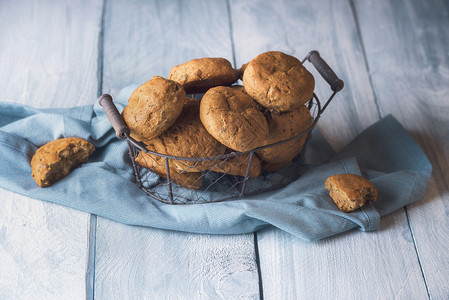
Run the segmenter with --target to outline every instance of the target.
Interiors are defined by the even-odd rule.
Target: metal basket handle
[[[130,130],[125,123],[123,119],[118,110],[114,104],[112,98],[109,94],[102,94],[98,99],[99,103],[103,108],[107,117],[116,133],[116,136],[120,139],[125,139],[126,135],[130,135]]]
[[[342,90],[344,86],[344,82],[340,79],[338,77],[330,67],[321,57],[318,51],[312,49],[308,54],[304,60],[302,61],[303,63],[307,60],[312,63],[312,65],[316,68],[319,73],[325,80],[330,86],[333,92],[327,101],[324,106],[320,107],[320,114],[322,114],[337,93]]]
[[[330,86],[333,92],[337,92],[342,90],[344,86],[344,82],[340,79],[338,77],[330,67],[321,57],[318,51],[314,50],[309,52],[307,56],[307,60],[309,60],[314,66],[320,74]]]

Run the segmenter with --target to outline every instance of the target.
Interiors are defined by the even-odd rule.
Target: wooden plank
[[[90,104],[97,91],[97,63],[99,26],[102,2],[98,0],[91,3],[91,1],[78,0],[56,5],[51,1],[27,3],[18,1],[2,1],[0,11],[0,22],[2,29],[0,53],[1,57],[0,66],[2,77],[1,85],[2,89],[1,100],[27,104],[37,107],[70,107],[75,105]]]
[[[204,235],[165,231],[156,229],[127,226],[98,217],[95,297],[102,299],[252,299],[258,298],[257,269],[254,258],[254,240],[252,234],[232,236]]]
[[[375,297],[381,299],[427,299],[426,290],[420,274],[411,236],[409,231],[405,228],[403,212],[398,212],[382,221],[380,231],[369,233],[354,231],[318,242],[312,243],[306,243],[278,230],[271,230],[259,234],[260,261],[265,299],[371,299]]]
[[[127,226],[98,218],[96,240],[96,270],[95,297],[103,299],[131,298],[138,299],[151,299],[258,298],[259,292],[257,269],[255,258],[253,235],[218,236],[178,233],[148,228]],[[159,1],[109,1],[106,6],[104,41],[104,91],[117,95],[118,90],[132,83],[142,83],[157,75],[168,77],[171,67],[194,58],[210,56],[221,56],[232,60],[232,51],[226,3],[222,1]]]
[[[381,110],[384,114],[393,113],[408,130],[427,154],[433,166],[433,175],[427,192],[422,201],[408,207],[408,213],[419,258],[431,299],[444,299],[449,295],[449,254],[448,250],[449,232],[449,206],[448,202],[449,176],[449,140],[449,58],[448,54],[449,44],[449,9],[447,1],[440,0],[424,1],[355,1],[355,7],[359,20],[363,41],[366,46],[366,54],[375,93]],[[384,16],[381,22],[372,16]]]
[[[157,1],[146,2],[135,0],[125,4],[120,4],[113,0],[106,4],[107,12],[105,19],[106,24],[104,54],[104,86],[103,91],[116,95],[119,90],[131,84],[142,83],[157,75],[168,78],[171,67],[185,62],[190,59],[208,56],[218,56],[227,58],[232,62],[233,55],[230,40],[230,33],[225,3],[217,0],[211,1],[175,1],[171,3],[161,3]]]
[[[358,38],[348,11],[342,11],[342,5],[333,2],[321,1],[312,4],[306,1],[284,1],[280,3],[266,3],[262,0],[251,3],[244,1],[231,1],[236,62],[238,67],[265,51],[278,50],[294,56],[301,60],[312,50],[318,50],[323,58],[328,62],[346,84],[345,88],[331,104],[320,120],[318,126],[334,148],[339,150],[364,129],[378,119],[377,109],[373,99],[373,92],[368,83],[369,79],[363,64],[363,59],[360,46],[354,49],[354,40]],[[304,64],[313,74],[316,79],[316,91],[321,100],[325,100],[330,94],[330,88],[310,64]]]
[[[15,299],[38,298],[46,299],[67,298],[85,298],[86,288],[85,279],[88,248],[89,214],[84,213],[57,205],[46,203],[19,195],[5,190],[0,190],[2,209],[0,213],[0,256],[2,260],[0,267],[0,299]]]
[[[1,101],[10,101],[40,107],[67,107],[91,103],[96,98],[97,88],[97,45],[102,1],[78,1],[64,2],[44,1],[30,3],[22,1],[0,1],[0,79]],[[0,197],[2,205],[0,212],[0,298],[7,299],[42,298],[48,299],[63,298],[83,298],[86,294],[86,270],[88,255],[88,242],[90,215],[75,210],[25,197],[0,189]]]
[[[404,211],[401,211],[381,220],[381,231],[373,233],[352,232],[316,243],[305,243],[283,232],[273,229],[266,230],[258,234],[258,244],[264,299],[359,299],[376,297],[381,298],[427,298],[426,288],[423,281]],[[346,83],[346,87],[329,107],[320,120],[319,127],[334,147],[338,150],[379,117],[364,60],[362,48],[349,2],[321,0],[323,1],[284,1],[280,3],[260,1],[231,1],[232,21],[237,63],[243,64],[259,53],[269,50],[280,50],[301,58],[311,49],[317,49]],[[329,88],[320,81],[315,88],[320,95]],[[315,78],[319,78],[315,71]]]

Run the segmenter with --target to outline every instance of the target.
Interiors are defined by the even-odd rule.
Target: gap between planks
[[[354,2],[354,0],[348,0],[350,6],[354,21],[357,34],[360,41],[361,49],[365,67],[367,71],[370,86],[373,92],[373,98],[376,106],[379,119],[381,119],[383,115],[380,106],[376,93],[372,78],[367,56],[364,40],[361,31],[359,21]],[[421,274],[423,279],[427,294],[429,299],[431,299],[427,280],[424,273],[421,260],[419,254],[416,243],[416,239],[414,235],[412,230],[410,218],[408,212],[406,205],[403,209],[406,217],[407,224],[411,239],[412,240],[417,259]]]
[[[253,232],[254,244],[254,251],[255,259],[257,270],[259,290],[259,299],[262,300],[264,299],[263,294],[263,287],[261,267],[259,254],[258,239],[257,232]],[[232,17],[232,12],[230,0],[226,0],[226,6],[228,19],[230,39],[231,43],[232,57],[232,63],[235,69],[238,69],[236,58],[234,38],[233,22]]]
[[[96,241],[97,215],[91,213],[90,218],[89,236],[88,247],[88,261],[86,275],[86,299],[94,300],[95,290],[95,265]],[[97,98],[103,93],[103,74],[104,52],[104,24],[106,8],[106,4],[107,0],[103,0],[102,5],[97,48],[98,46],[97,71]]]
[[[249,48],[246,46],[254,47],[258,48],[257,47],[257,43],[255,47],[253,41],[254,40],[250,40],[249,42],[245,39],[246,44],[238,45],[243,43],[240,41],[237,37],[236,41],[238,43],[234,46],[237,48],[237,54],[240,54],[236,57],[241,61],[242,59],[241,57],[243,52],[243,57],[247,56],[246,57],[246,59],[242,62],[246,62],[250,56],[248,53],[251,53],[251,50],[245,50]],[[361,117],[361,120],[360,125],[366,125],[364,126],[360,126],[360,128],[365,128],[368,122],[364,123],[365,119],[367,120],[371,120],[375,121],[379,119],[381,117],[381,113],[377,99],[374,94],[375,102],[374,99],[371,111],[373,113],[368,116],[373,118],[372,119],[366,118]],[[361,53],[362,60],[364,60],[364,65],[362,62],[360,69],[361,71],[364,67],[365,68],[365,72],[367,72],[366,83],[367,83],[366,87],[371,89],[372,90],[368,92],[372,92],[373,86],[370,71],[368,67],[367,59],[365,51],[363,47],[363,51],[359,52]],[[288,49],[291,52],[295,53],[293,47],[291,50],[291,42],[293,41],[289,41],[287,36],[286,36],[284,41],[282,41],[282,37],[280,38],[281,40],[279,43],[274,45],[278,47],[281,45]],[[410,256],[412,257],[416,257],[416,249],[413,249],[410,244]],[[362,91],[358,90],[354,91],[357,92],[356,96],[367,96],[367,94]],[[404,224],[404,229],[406,233],[410,233],[411,236],[412,234],[409,226]],[[354,30],[355,36],[360,36],[360,28],[359,30],[358,25],[357,23],[357,28],[353,28],[356,30]],[[263,50],[267,47],[267,44],[262,41],[259,46],[260,49]],[[268,281],[267,279],[266,285],[268,285],[270,277],[270,273],[267,273],[267,271],[264,271],[264,275],[266,274]],[[253,9],[251,9],[255,7],[249,7],[251,8],[246,8],[247,12],[251,11],[252,15],[256,15]],[[416,268],[416,278],[421,277],[422,273],[420,275],[420,272],[418,268]],[[264,250],[264,243],[262,242],[263,243],[257,245],[262,247],[261,251],[266,251],[266,247]],[[326,48],[333,49],[330,47],[325,47],[328,45],[325,43],[321,43],[324,49],[328,49]],[[312,243],[311,247],[307,246],[306,249],[310,250],[313,249],[314,245]],[[275,236],[276,237],[272,238],[270,242],[274,240],[278,242],[279,238]],[[281,249],[285,247],[286,246],[281,244],[279,248]],[[327,251],[326,246],[325,246],[321,248],[323,248],[325,253]],[[272,259],[268,261],[269,264],[273,264],[273,263]],[[303,9],[307,9],[309,7],[305,5],[304,5]],[[349,11],[354,9],[350,6],[348,12],[352,13]],[[405,216],[408,222],[408,218],[404,215],[402,210],[401,215]],[[331,246],[332,246],[331,241],[326,245]],[[264,253],[260,253],[262,254],[262,261],[264,258]],[[285,23],[283,28],[288,28]],[[368,99],[372,97],[372,95],[368,95]],[[393,249],[390,247],[386,249],[388,250]],[[350,75],[348,79],[353,79]],[[243,18],[236,18],[236,20],[241,19]],[[352,4],[351,2],[347,2],[348,4]],[[347,42],[347,40],[343,40],[343,42]],[[334,270],[332,271],[336,272],[339,270]],[[290,288],[294,291],[294,287]],[[272,292],[266,290],[267,293]],[[239,27],[235,24],[234,22],[235,27]],[[273,35],[278,33],[276,33],[272,32]],[[346,256],[342,255],[343,259]],[[364,46],[361,42],[361,46],[363,46],[364,48]],[[292,249],[298,249],[299,247],[295,248]],[[235,11],[233,8],[233,12],[235,13]],[[354,37],[352,34],[350,37]],[[332,55],[332,51],[328,51],[331,53]],[[339,264],[335,264],[336,267]],[[354,15],[355,19],[357,16]],[[299,41],[297,44],[300,45]],[[240,9],[243,7],[239,7]],[[234,36],[238,37],[238,35]],[[267,267],[271,267],[270,265]],[[378,250],[381,251],[382,249]],[[270,235],[267,236],[270,237]],[[233,5],[234,7],[234,2]],[[344,47],[343,50],[345,49]],[[287,262],[286,265],[287,267]]]
[[[101,284],[98,283],[101,281],[101,269],[99,272],[99,266],[100,254],[104,254],[98,249],[101,245],[101,238],[103,234],[101,231],[103,221],[107,223],[101,217],[97,219],[97,224],[93,228],[96,233],[95,239],[92,234],[93,239],[92,247],[94,247],[96,243],[96,248],[99,252],[95,254],[95,252],[93,253],[94,265],[91,267],[97,268],[95,276],[94,274],[95,286],[96,284],[94,294],[101,294]],[[99,61],[99,69],[101,63],[101,71],[98,73],[101,73],[101,77],[99,77],[100,86],[98,87],[99,93],[104,92],[105,86],[107,92],[111,86],[114,87],[120,86],[115,83],[111,84],[106,83],[109,74],[108,70],[104,70],[102,68],[103,66],[107,69],[111,66],[107,63],[108,59],[108,54],[109,52],[107,48],[108,42],[108,31],[104,31],[106,32],[101,32],[106,36],[105,41],[101,36],[102,42],[104,41],[106,45],[102,51],[105,51],[101,55],[101,61]],[[105,14],[103,14],[102,19],[106,19],[105,23],[107,24],[110,16],[110,12],[109,10],[113,5],[110,1],[105,4],[107,10]],[[102,29],[109,30],[109,26],[102,25]],[[141,82],[140,81],[138,74],[136,76],[137,80],[138,78],[137,82]],[[135,77],[129,76],[131,82],[136,79],[131,79]],[[120,81],[121,86],[126,84]],[[254,245],[251,250],[254,254]],[[121,78],[122,77],[127,77],[122,74]],[[247,240],[252,239],[249,236]],[[257,266],[259,269],[259,265],[257,261]],[[233,56],[234,54],[233,48],[232,52]],[[224,7],[225,2],[222,2]],[[225,26],[224,28],[226,31],[227,29]],[[175,236],[177,234],[172,234]],[[254,240],[254,234],[253,237]],[[105,16],[106,13],[106,18]],[[255,284],[255,279],[254,282]],[[254,273],[255,276],[255,272]]]
[[[376,93],[374,89],[370,68],[368,62],[366,51],[361,32],[359,24],[359,20],[356,11],[355,7],[354,0],[347,0],[349,1],[349,5],[353,16],[355,28],[357,33],[358,39],[360,40],[360,44],[365,67],[367,72],[368,76],[369,83],[371,87],[373,95],[373,99],[376,106],[379,120],[381,119],[383,114],[382,114]]]

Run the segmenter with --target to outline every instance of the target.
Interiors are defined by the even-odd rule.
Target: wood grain
[[[0,87],[1,93],[0,100],[20,103],[38,107],[67,107],[91,103],[95,100],[97,89],[97,42],[102,1],[77,1],[65,2],[43,1],[36,2],[22,1],[0,1]],[[21,196],[1,189],[0,196],[2,207],[0,214],[0,299],[39,299],[84,298],[86,294],[86,285],[85,281],[88,252],[89,215],[75,210]]]
[[[94,1],[78,0],[56,4],[52,1],[29,2],[25,1],[0,1],[0,22],[2,33],[0,37],[0,53],[1,91],[0,101],[10,101],[31,105],[35,107],[70,107],[75,105],[90,104],[97,91],[97,71],[98,39],[100,24],[102,2],[98,0]]]
[[[342,90],[324,113],[318,125],[333,147],[338,150],[344,146],[355,136],[378,119],[377,109],[373,99],[373,92],[369,84],[369,78],[363,63],[362,49],[359,44],[355,44],[357,37],[352,18],[348,17],[349,12],[347,4],[342,4],[331,1],[318,1],[314,4],[307,1],[284,1],[273,3],[268,3],[264,1],[231,1],[233,30],[237,65],[242,65],[264,51],[275,50],[281,51],[294,56],[301,60],[312,50],[318,50],[322,56],[346,84],[346,88]],[[316,79],[316,92],[322,101],[326,100],[331,91],[328,85],[309,62],[304,64]]]
[[[166,231],[148,228],[127,226],[100,218],[97,233],[97,244],[95,297],[102,299],[253,299],[258,299],[257,271],[254,259],[254,246],[252,234],[235,236],[201,235]]]
[[[449,18],[449,9],[447,1],[353,1],[359,19],[360,29],[366,49],[366,54],[375,92],[382,114],[393,113],[414,137],[428,156],[433,166],[433,174],[429,188],[423,200],[407,208],[418,253],[431,298],[442,299],[449,295],[449,286],[447,282],[449,275],[449,208],[448,200],[449,180],[449,125]],[[384,16],[382,23],[378,21],[375,16]]]
[[[0,255],[1,259],[0,270],[0,299],[38,299],[85,298],[85,279],[89,222],[89,215],[75,210],[30,199],[8,191],[1,190],[2,209],[0,213]]]
[[[353,231],[318,242],[312,243],[306,243],[278,230],[265,231],[260,234],[259,242],[261,270],[263,277],[264,299],[415,299],[427,299],[427,293],[420,272],[415,269],[418,263],[410,232],[404,226],[404,219],[403,212],[397,212],[382,222],[380,231],[368,233],[357,231]]]
[[[103,34],[101,25],[102,1],[77,0],[63,2],[0,1],[0,99],[40,107],[67,107],[93,103],[99,88],[114,95],[130,83],[142,83],[154,75],[168,76],[171,66],[202,56],[223,56],[241,65],[265,50],[280,50],[301,58],[310,50],[317,49],[346,83],[346,87],[331,104],[320,121],[319,127],[337,150],[381,116],[392,113],[405,125],[428,155],[434,167],[433,177],[423,200],[407,208],[408,215],[402,210],[381,220],[381,231],[370,233],[353,231],[316,243],[305,243],[279,230],[269,229],[257,234],[264,299],[362,299],[367,298],[444,299],[448,296],[449,244],[448,192],[449,188],[449,119],[449,25],[449,6],[445,0],[416,1],[408,0],[357,1],[226,1],[106,1],[104,56],[99,53],[99,38]],[[259,297],[253,235],[221,236],[187,234],[123,225],[99,217],[97,226],[95,296],[102,299],[213,298],[232,299],[237,298],[254,299]],[[84,298],[88,288],[90,215],[85,213],[0,190],[0,299],[42,298],[47,299]],[[326,97],[327,85],[318,80],[317,90],[321,98]]]
[[[352,232],[314,244],[308,244],[278,230],[271,229],[258,234],[258,242],[264,299],[359,299],[376,297],[381,298],[426,298],[427,294],[404,210],[381,220],[383,230],[375,233]],[[253,1],[249,2],[231,1],[231,7],[236,60],[240,64],[246,62],[259,53],[268,50],[280,50],[301,58],[311,49],[317,49],[345,82],[345,89],[339,94],[320,120],[319,127],[334,147],[338,150],[369,125],[378,120],[379,116],[369,76],[364,61],[363,50],[349,2],[321,0],[323,1],[287,1],[277,2]],[[320,81],[315,90],[320,94],[329,88]],[[315,71],[315,78],[319,78]]]
[[[131,84],[142,83],[157,75],[168,78],[171,67],[185,62],[191,59],[209,56],[228,58],[232,63],[232,50],[226,4],[222,1],[169,1],[172,3],[163,3],[159,1],[130,1],[125,4],[113,0],[106,3],[107,11],[105,18],[105,24],[104,71],[103,75],[104,81],[103,92],[108,92],[115,96],[122,88]]]
[[[255,259],[253,235],[217,236],[186,234],[146,228],[125,226],[98,217],[97,238],[95,297],[105,299],[133,298],[138,299],[200,299],[211,298],[232,299],[237,298],[254,299],[259,297],[257,267]],[[225,57],[232,61],[232,49],[226,5],[224,1],[129,1],[108,1],[106,7],[104,41],[104,57],[103,90],[116,95],[119,90],[132,83],[142,83],[157,75],[168,77],[171,67],[194,58],[212,56]]]

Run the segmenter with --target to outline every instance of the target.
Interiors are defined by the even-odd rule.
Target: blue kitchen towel
[[[146,195],[135,183],[126,142],[117,138],[99,104],[65,109],[50,109],[38,110],[31,107],[9,103],[0,103],[0,187],[34,198],[67,206],[126,224],[144,226],[188,232],[218,234],[237,234],[253,232],[270,225],[274,226],[310,242],[356,228],[365,231],[378,230],[380,217],[390,213],[421,198],[428,184],[432,168],[425,154],[401,125],[390,114],[368,128],[339,153],[335,153],[318,131],[314,130],[305,154],[306,163],[301,170],[301,176],[284,187],[234,200],[207,204],[179,205],[164,204]],[[73,136],[80,137],[92,142],[97,149],[87,163],[74,170],[65,178],[47,188],[40,188],[31,177],[30,160],[38,147],[54,139]],[[369,178],[379,190],[378,202],[369,203],[355,212],[345,213],[338,210],[323,186],[327,176],[344,173],[360,174]],[[115,102],[121,110],[130,93],[134,90],[134,86],[123,90]]]

